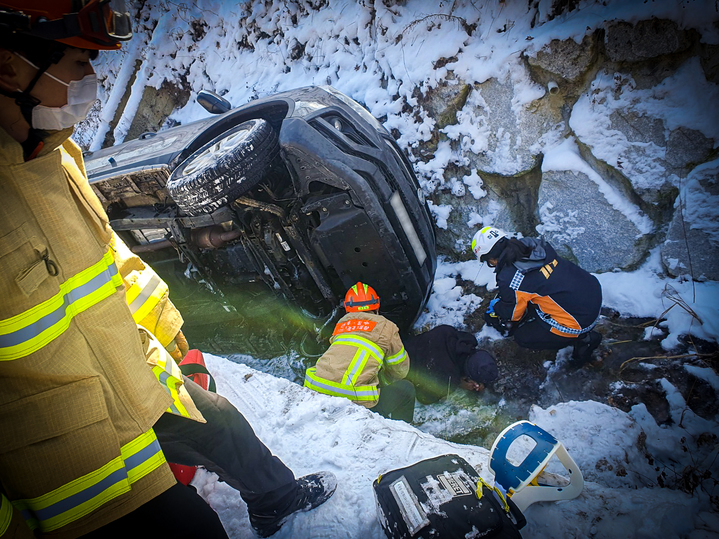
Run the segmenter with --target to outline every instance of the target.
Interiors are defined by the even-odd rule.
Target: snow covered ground
[[[653,17],[670,19],[700,32],[706,43],[719,44],[716,3],[708,0],[621,0],[581,3],[584,9],[533,25],[523,16],[527,1],[465,2],[449,18],[450,2],[400,2],[392,10],[375,0],[376,18],[370,26],[365,1],[333,1],[334,9],[314,10],[310,1],[238,3],[210,0],[187,3],[146,2],[146,10],[157,25],[143,30],[121,53],[102,54],[97,65],[102,85],[102,109],[76,136],[93,149],[100,148],[139,58],[145,59],[113,136],[122,142],[139,107],[144,87],[182,79],[192,90],[213,89],[237,105],[289,88],[328,83],[366,105],[409,152],[430,138],[435,119],[404,112],[401,103],[416,104],[417,92],[438,86],[448,69],[432,67],[436,60],[457,57],[451,69],[467,81],[512,80],[515,98],[511,106],[522,107],[545,92],[529,79],[517,59],[520,51],[536,52],[553,39],[580,38],[607,19],[635,22]],[[658,426],[642,404],[627,413],[596,402],[563,402],[545,409],[534,406],[528,418],[562,440],[587,480],[583,493],[573,501],[535,504],[526,512],[525,538],[719,538],[719,486],[719,423],[695,415],[675,388],[666,379],[661,383],[671,410],[672,426]],[[243,412],[267,446],[299,475],[323,469],[334,471],[340,483],[333,499],[315,511],[294,516],[275,537],[280,538],[382,538],[371,485],[380,473],[433,456],[455,452],[474,465],[484,478],[491,480],[487,448],[449,443],[431,435],[453,429],[441,406],[419,408],[422,431],[403,423],[387,420],[349,402],[317,394],[290,382],[292,370],[275,363],[272,375],[256,370],[262,362],[247,357],[242,365],[219,357],[205,356],[219,389]],[[719,111],[716,84],[683,84],[699,66],[688,63],[686,79],[673,78],[658,92],[648,92],[627,81],[620,93],[596,86],[607,98],[603,109],[581,100],[569,120],[572,128],[609,163],[616,163],[627,153],[643,155],[635,163],[637,187],[653,189],[658,157],[652,144],[634,144],[617,137],[601,122],[614,108],[629,107],[663,119],[670,128],[685,126],[719,140]],[[647,328],[645,339],[661,339],[664,350],[673,350],[683,334],[715,342],[719,339],[719,283],[668,278],[663,271],[658,247],[636,271],[598,273],[604,294],[604,305],[626,316],[665,318],[658,328]],[[483,300],[457,286],[457,276],[493,290],[494,274],[476,261],[452,263],[440,258],[433,293],[417,327],[429,327],[444,323],[463,328],[464,320]],[[568,170],[585,173],[597,184],[609,203],[643,233],[652,233],[648,219],[594,176],[578,155],[575,140],[543,136],[544,170]],[[240,495],[209,473],[200,471],[193,484],[218,512],[231,538],[253,537]],[[689,224],[719,238],[719,198],[702,188],[700,177],[689,176],[680,189]],[[445,142],[428,162],[414,162],[427,195],[444,182],[445,167],[463,158]],[[489,128],[476,118],[461,115],[445,134],[468,151],[484,152]],[[208,115],[193,99],[170,118],[183,124]],[[492,410],[454,406],[452,420],[461,426]],[[467,188],[477,200],[487,195],[475,170],[452,188]],[[719,390],[719,378],[713,369],[687,365],[685,370]],[[478,226],[497,218],[490,203],[488,213],[471,218],[461,233],[469,239]],[[445,229],[452,207],[440,204],[432,208],[439,227]],[[470,41],[459,28],[461,22],[478,25]],[[204,26],[193,33],[185,30],[190,20],[203,20]],[[500,338],[494,330],[486,328],[476,335],[480,339]],[[309,12],[312,24],[292,23]],[[716,173],[717,161],[700,166]],[[545,16],[553,2],[540,0]],[[298,58],[293,47],[299,43],[305,48]],[[280,27],[285,35],[268,41]],[[504,163],[499,147],[493,157]]]
[[[665,388],[677,426],[659,428],[643,406],[636,406],[629,414],[596,402],[564,402],[545,410],[534,406],[528,418],[561,440],[582,471],[586,482],[581,496],[570,501],[536,503],[526,511],[527,525],[522,534],[526,538],[677,538],[706,539],[719,537],[719,515],[711,510],[707,495],[698,491],[693,495],[656,486],[660,469],[679,473],[688,466],[708,470],[716,458],[716,440],[703,447],[691,441],[702,432],[719,432],[716,423],[700,419],[685,408],[682,398],[670,387]],[[313,511],[294,515],[274,537],[278,539],[341,538],[383,539],[371,484],[380,474],[434,456],[456,453],[472,464],[486,481],[494,480],[488,465],[488,449],[443,441],[402,422],[387,419],[342,399],[321,395],[293,383],[219,357],[206,355],[208,367],[218,380],[218,392],[230,399],[254,427],[258,435],[298,476],[320,470],[331,470],[338,478],[337,492],[327,503]],[[231,539],[255,537],[249,525],[246,508],[238,493],[210,473],[200,470],[192,483],[219,514]],[[553,461],[548,471],[560,473],[562,466]]]

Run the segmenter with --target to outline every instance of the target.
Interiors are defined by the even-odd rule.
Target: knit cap
[[[464,367],[464,375],[478,383],[487,384],[497,379],[498,375],[498,369],[494,358],[490,353],[485,350],[476,350],[466,361]]]

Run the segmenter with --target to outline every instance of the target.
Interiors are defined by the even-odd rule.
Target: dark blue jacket
[[[521,242],[533,249],[530,255],[511,264],[506,264],[495,269],[500,300],[494,307],[496,313],[503,322],[511,321],[517,322],[525,315],[530,303],[534,306],[539,317],[551,326],[551,332],[561,336],[570,337],[583,333],[593,326],[599,316],[602,302],[601,286],[595,277],[578,266],[558,256],[553,247],[542,239],[522,238]]]

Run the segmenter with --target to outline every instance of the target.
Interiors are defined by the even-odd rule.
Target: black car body
[[[411,165],[388,132],[363,107],[330,87],[308,87],[277,94],[199,121],[169,129],[86,155],[86,166],[91,185],[106,208],[113,227],[130,247],[151,263],[159,257],[178,257],[187,262],[212,289],[219,292],[243,282],[261,280],[315,316],[328,316],[339,305],[347,289],[359,280],[376,288],[382,300],[381,312],[405,330],[415,321],[428,299],[436,267],[435,238],[431,218]]]

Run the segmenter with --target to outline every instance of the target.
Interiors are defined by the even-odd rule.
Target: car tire
[[[187,215],[194,216],[210,213],[216,210],[248,192],[260,183],[266,171],[279,152],[278,136],[267,121],[260,119],[252,119],[232,128],[213,139],[183,161],[171,175],[167,183],[167,190],[181,211]]]

